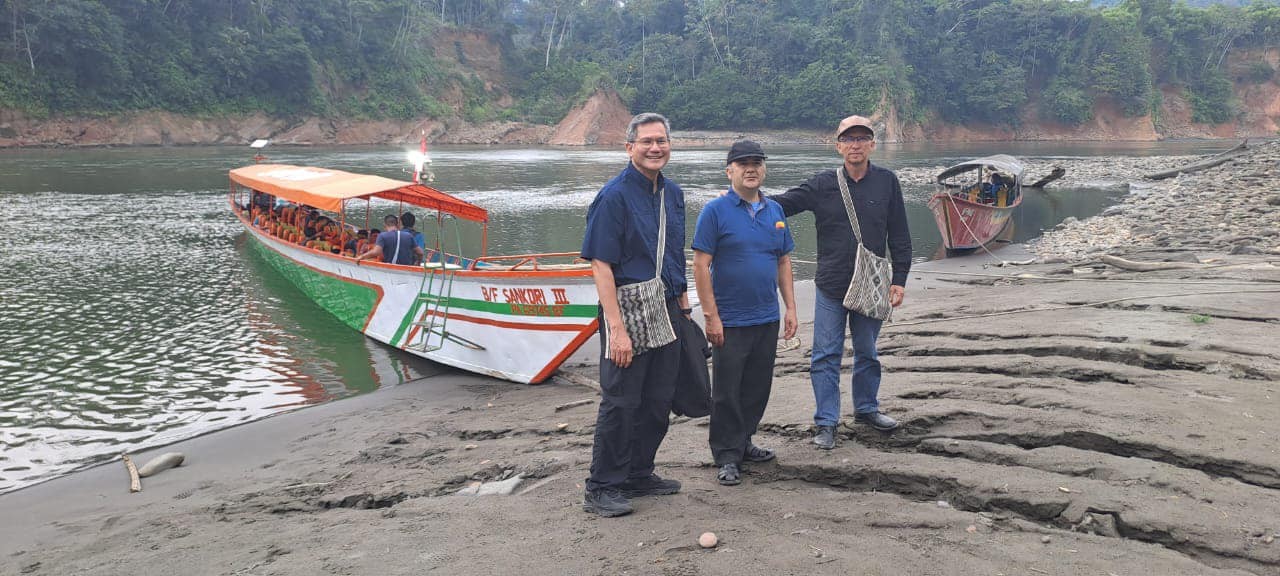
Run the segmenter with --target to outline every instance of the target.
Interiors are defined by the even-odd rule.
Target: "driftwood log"
[[[1063,177],[1066,173],[1066,169],[1061,166],[1054,166],[1051,173],[1031,184],[1024,184],[1023,188],[1041,188],[1050,183]]]
[[[1144,178],[1150,180],[1160,180],[1175,177],[1181,174],[1187,174],[1200,171],[1220,165],[1232,159],[1245,153],[1248,150],[1247,139],[1235,147],[1212,157],[1177,168],[1145,175]]]
[[[141,491],[140,477],[137,468],[128,454],[122,454],[121,456],[124,463],[125,464],[130,477],[130,492],[135,493]]]
[[[1124,259],[1119,257],[1108,255],[1104,255],[1100,257],[1100,261],[1111,266],[1125,270],[1143,272],[1163,270],[1202,268],[1204,264],[1187,262],[1142,262]]]
[[[595,402],[597,400],[591,399],[584,399],[557,405],[553,410],[557,412],[576,407],[590,404]]]

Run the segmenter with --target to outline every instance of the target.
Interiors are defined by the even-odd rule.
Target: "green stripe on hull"
[[[377,292],[372,288],[341,280],[335,277],[323,274],[299,264],[264,245],[255,236],[253,245],[274,268],[287,278],[306,295],[345,324],[358,331],[363,331],[366,322],[376,306],[378,298]]]
[[[492,313],[508,316],[503,320],[516,321],[532,318],[595,318],[597,309],[596,305],[571,305],[533,306],[456,298],[447,298],[441,301],[439,309],[452,311],[463,310]],[[426,306],[434,306],[437,297],[421,293],[419,297],[402,319],[391,341],[393,346],[408,345],[400,342],[411,326],[425,310]],[[528,313],[519,313],[526,309]]]
[[[564,305],[545,304],[537,305],[530,305],[457,298],[447,298],[441,305],[451,308],[506,315],[511,316],[515,319],[533,317],[554,317],[597,318],[597,305],[568,304]],[[521,314],[520,310],[529,310]]]

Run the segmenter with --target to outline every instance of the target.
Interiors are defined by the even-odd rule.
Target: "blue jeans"
[[[883,322],[846,310],[840,301],[828,298],[820,290],[816,290],[813,345],[811,361],[811,379],[816,405],[814,417],[815,425],[833,426],[838,423],[840,415],[840,366],[844,349],[846,323],[853,338],[854,364],[852,380],[852,397],[856,413],[879,412],[879,405],[877,397],[881,379],[881,365],[878,359],[876,343]]]

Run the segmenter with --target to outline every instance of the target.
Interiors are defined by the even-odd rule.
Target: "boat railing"
[[[505,262],[515,261],[515,263],[507,266],[506,270],[517,270],[521,269],[538,270],[550,267],[563,268],[566,264],[547,264],[543,260],[567,258],[568,259],[581,260],[579,253],[575,252],[560,252],[558,253],[545,253],[514,255],[487,256],[474,259],[468,269],[474,269],[478,266],[491,265],[489,266],[501,265]],[[567,265],[575,267],[585,265],[581,262],[571,262]]]

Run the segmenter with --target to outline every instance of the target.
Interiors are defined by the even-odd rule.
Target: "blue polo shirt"
[[[698,217],[693,240],[692,249],[712,255],[711,271],[713,292],[721,321],[724,327],[739,327],[754,326],[778,321],[780,317],[777,301],[777,264],[779,259],[794,250],[794,242],[781,205],[761,193],[762,205],[753,215],[752,206],[731,189],[728,193],[708,203]]]
[[[581,255],[584,259],[605,261],[612,266],[615,284],[619,286],[645,281],[654,278],[658,232],[659,196],[653,191],[654,184],[629,162],[627,167],[599,191],[589,208]],[[668,299],[684,294],[687,289],[685,254],[685,203],[682,190],[679,185],[659,174],[657,183],[659,191],[665,188],[667,233],[662,275]]]
[[[393,232],[384,232],[379,234],[376,242],[382,249],[382,262],[404,265],[413,265],[415,256],[414,251],[415,246],[412,235],[408,232],[403,230],[397,230]],[[393,255],[397,257],[393,263]]]

